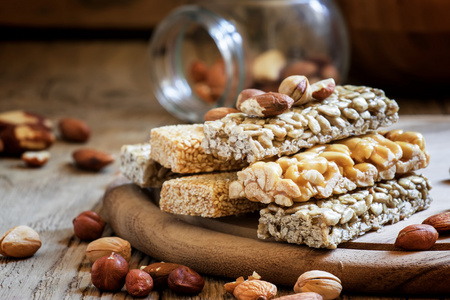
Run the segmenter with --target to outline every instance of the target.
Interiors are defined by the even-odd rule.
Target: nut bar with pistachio
[[[432,200],[429,194],[431,187],[427,179],[421,175],[408,174],[402,177],[377,183],[373,187],[365,188],[360,188],[350,193],[321,200],[320,199],[296,204],[288,208],[279,206],[273,203],[260,211],[258,231],[258,238],[265,239],[273,237],[278,241],[299,244],[305,244],[309,247],[334,249],[341,243],[351,240],[371,230],[379,230],[383,225],[395,223],[410,216],[416,212],[428,208]]]
[[[292,156],[284,156],[274,161],[258,162],[252,164],[238,173],[238,179],[230,184],[230,198],[240,198],[244,197],[252,201],[260,202],[268,204],[273,202],[279,205],[290,206],[297,202],[304,202],[314,198],[327,198],[333,195],[343,194],[361,187],[368,187],[379,181],[392,179],[397,175],[424,168],[429,164],[429,155],[425,150],[425,144],[423,136],[416,132],[405,132],[399,129],[387,132],[379,133],[375,132],[356,137],[352,137],[324,145],[318,145]]]
[[[218,120],[205,122],[204,129],[205,137],[202,142],[202,146],[206,153],[229,159],[246,160],[250,163],[272,157],[293,154],[304,148],[309,148],[317,144],[324,144],[354,135],[361,135],[385,126],[390,126],[398,121],[398,104],[393,100],[387,98],[382,90],[363,86],[357,86],[345,85],[336,87],[333,93],[324,100],[309,102],[297,107],[292,107],[289,111],[273,117],[252,117],[242,113],[235,113]]]
[[[229,186],[230,182],[237,179],[236,172],[223,172],[221,173],[216,173],[188,176],[170,180],[164,182],[161,190],[159,206],[161,210],[169,213],[181,215],[201,216],[203,217],[214,218],[251,212],[255,211],[263,207],[261,203],[251,202],[244,198],[230,199],[228,195]]]
[[[210,154],[206,154],[202,148],[201,143],[204,137],[203,124],[192,124],[190,125],[174,125],[158,127],[151,130],[151,138],[150,142],[152,150],[151,153],[151,158],[159,163],[164,167],[170,169],[175,173],[198,173],[218,171],[223,171],[238,170],[249,164],[247,162],[230,159],[230,160],[218,158]]]

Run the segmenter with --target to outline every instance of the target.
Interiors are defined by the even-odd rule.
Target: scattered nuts
[[[204,281],[202,277],[196,272],[190,268],[185,266],[182,266],[175,269],[170,273],[167,281],[169,288],[175,292],[179,293],[188,294],[196,294],[200,293],[203,289],[204,285]]]
[[[144,297],[148,295],[152,291],[153,287],[153,279],[149,274],[144,271],[138,269],[130,270],[126,276],[125,284],[127,292],[131,295],[135,297]]]
[[[239,111],[233,108],[227,107],[219,107],[209,110],[204,116],[204,121],[214,121],[222,118],[231,113],[238,113]]]
[[[325,79],[312,84],[311,83],[311,87],[312,97],[320,101],[321,101],[327,98],[334,92],[335,88],[335,82],[333,78],[328,78],[330,79]]]
[[[300,75],[290,76],[284,79],[281,83],[279,87],[278,92],[289,96],[294,100],[294,105],[301,105],[306,103],[312,101],[312,91],[307,77]]]
[[[252,67],[252,71],[253,77],[256,82],[274,81],[278,81],[280,77],[281,71],[285,68],[286,64],[286,59],[283,53],[277,49],[273,49],[267,51],[260,54],[254,59]]]
[[[40,151],[27,151],[22,154],[21,158],[28,167],[31,167],[36,168],[41,167],[47,163],[50,157],[50,153],[47,151],[44,150]]]
[[[104,228],[106,224],[102,217],[97,214],[96,212],[92,211],[85,211],[80,213],[77,217],[73,219],[73,226],[75,235],[81,240],[92,241],[100,238],[103,232]]]
[[[129,268],[127,261],[121,256],[115,253],[111,253],[110,255],[104,256],[95,261],[92,267],[91,272],[91,278],[93,285],[102,291],[108,291],[113,292],[121,290],[125,283],[126,278]]]
[[[247,99],[241,102],[238,109],[244,113],[250,116],[261,117],[270,117],[278,115],[283,113],[287,111],[293,106],[294,100],[290,97],[284,94],[276,93],[269,92],[264,94],[258,95]]]
[[[154,287],[158,289],[165,288],[167,285],[167,280],[169,276],[170,273],[175,269],[182,266],[182,265],[171,263],[157,262],[159,263],[154,263],[147,266],[142,270],[146,272],[152,277],[154,283]]]
[[[60,120],[58,126],[59,124],[59,130],[62,138],[67,141],[74,142],[84,143],[89,139],[91,131],[88,125],[83,121],[79,119],[66,117]]]
[[[431,248],[435,243],[439,235],[437,230],[433,226],[426,224],[415,224],[404,227],[399,233],[393,246],[406,250],[427,250]]]
[[[228,293],[233,294],[235,288],[240,284],[245,281],[243,276],[240,277],[235,280],[237,281],[226,283],[224,286],[225,289]],[[249,276],[247,280],[260,280],[261,278],[261,277],[258,273],[254,272],[253,273],[251,276]]]
[[[242,103],[243,102],[248,99],[265,93],[267,93],[262,90],[258,89],[243,89],[239,94],[237,98],[236,105],[236,106],[238,109],[239,110]]]
[[[11,257],[20,258],[29,257],[34,255],[38,250],[41,246],[41,240],[39,235],[36,231],[29,227],[24,225],[20,225],[12,228],[5,233],[0,239],[0,254]]]
[[[79,168],[91,171],[99,171],[108,165],[114,162],[115,158],[111,155],[105,152],[93,149],[87,148],[82,148],[72,153],[73,158],[76,165]]]
[[[450,212],[443,212],[429,217],[422,222],[422,224],[427,224],[433,226],[439,233],[449,231],[450,229]]]
[[[323,300],[323,298],[320,294],[313,292],[305,292],[301,293],[298,293],[281,297],[275,299],[280,300]]]
[[[237,286],[234,290],[233,295],[239,300],[244,300],[271,299],[276,296],[277,292],[277,287],[273,284],[269,282],[261,280],[249,280],[243,282]]]
[[[297,293],[308,292],[314,292],[320,294],[324,300],[333,299],[337,298],[340,294],[342,290],[341,282],[339,278],[332,274],[324,271],[317,270],[313,270],[304,273],[299,277],[294,287],[294,291]]]
[[[121,256],[127,261],[129,261],[131,257],[131,246],[129,242],[125,240],[118,237],[106,237],[95,240],[88,244],[86,251],[86,255],[90,262],[94,262],[101,257],[108,255],[112,253],[116,253]]]

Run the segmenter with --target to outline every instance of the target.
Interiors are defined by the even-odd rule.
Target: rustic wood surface
[[[2,157],[0,161],[0,200],[3,206],[0,212],[0,233],[16,225],[29,225],[39,232],[43,242],[41,249],[32,257],[27,259],[15,259],[0,257],[0,299],[132,299],[124,291],[115,294],[99,292],[90,282],[90,265],[85,256],[86,243],[73,236],[72,219],[82,211],[92,209],[101,212],[101,202],[106,186],[117,176],[118,161],[98,174],[78,170],[72,165],[71,152],[83,146],[92,147],[118,155],[122,144],[138,143],[148,139],[150,128],[168,124],[175,124],[180,122],[165,112],[153,97],[148,84],[147,41],[120,41],[50,42],[1,42],[0,50],[0,111],[24,109],[45,115],[55,121],[64,116],[83,118],[92,126],[92,139],[85,145],[68,143],[58,140],[50,149],[52,158],[43,169],[27,169],[19,159]],[[401,115],[416,114],[450,114],[450,100],[420,99],[402,99],[397,97],[401,110]],[[224,292],[223,284],[231,278],[206,276],[206,285],[204,291],[191,299],[233,299]],[[418,299],[416,297],[370,294],[349,294],[344,291],[339,299]],[[135,268],[148,264],[156,260],[134,249],[130,267]],[[147,299],[186,299],[167,290],[160,293],[153,291]],[[291,293],[291,287],[280,287],[280,295]],[[109,226],[103,235],[114,235]],[[441,163],[449,165],[448,160]]]

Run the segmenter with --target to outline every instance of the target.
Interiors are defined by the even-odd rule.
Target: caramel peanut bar
[[[295,202],[303,202],[313,198],[327,198],[334,194],[342,194],[360,187],[372,186],[377,181],[393,179],[398,174],[403,174],[426,167],[429,163],[429,155],[425,150],[425,144],[423,136],[419,133],[394,130],[382,134],[374,132],[357,137],[352,137],[324,145],[318,145],[292,156],[285,156],[271,162],[257,162],[237,173],[239,178],[230,185],[230,198],[240,198],[244,197],[250,200],[268,204],[274,202],[279,205],[290,206]]]
[[[165,168],[155,161],[150,158],[151,150],[151,145],[147,143],[142,144],[126,145],[121,146],[120,163],[120,170],[122,174],[134,183],[143,188],[160,188],[163,182],[170,179],[176,178],[182,175],[174,173],[169,169]]]
[[[256,211],[263,206],[259,203],[251,202],[244,198],[236,199],[229,199],[228,192],[230,182],[237,179],[236,172],[224,172],[222,173],[215,173],[182,177],[164,182],[160,195],[160,200],[159,204],[161,210],[169,213],[181,215],[201,216],[203,217],[214,218]]]
[[[250,117],[243,113],[235,113],[218,120],[206,122],[204,126],[205,138],[201,145],[206,152],[229,159],[246,160],[250,163],[265,159],[269,157],[287,155],[296,153],[303,148],[309,148],[317,144],[323,144],[354,135],[360,135],[376,129],[394,124],[398,119],[398,104],[393,100],[388,99],[382,90],[361,86],[337,86],[332,95],[320,102],[310,102],[302,106],[290,108],[290,111],[271,118],[264,118]]]
[[[377,183],[374,187],[359,189],[351,193],[322,200],[318,200],[302,203],[297,203],[292,207],[284,208],[272,203],[260,211],[258,231],[258,238],[265,239],[273,237],[278,241],[299,244],[305,244],[311,247],[334,249],[341,243],[351,240],[371,230],[379,230],[383,225],[395,223],[429,207],[432,200],[429,194],[431,187],[428,181],[425,177],[417,175],[408,175],[401,178]]]
[[[151,130],[151,138],[150,142],[152,149],[151,158],[158,162],[163,166],[176,173],[200,173],[218,171],[223,171],[238,170],[249,164],[243,161],[237,161],[233,159],[222,159],[205,153],[201,145],[204,136],[203,129],[203,124],[193,124],[191,125],[172,125],[155,128]]]

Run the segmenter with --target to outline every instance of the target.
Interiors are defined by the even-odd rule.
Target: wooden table
[[[154,98],[148,84],[147,45],[146,41],[80,41],[56,42],[0,42],[0,111],[23,109],[42,114],[57,122],[61,117],[70,116],[83,119],[89,123],[92,129],[92,137],[86,145],[69,143],[59,140],[50,148],[51,159],[43,169],[30,169],[25,167],[20,159],[1,157],[0,162],[0,202],[4,206],[0,211],[0,234],[16,225],[29,225],[39,232],[43,243],[41,248],[33,257],[25,259],[13,259],[0,256],[0,299],[113,299],[131,299],[125,291],[115,294],[99,292],[90,282],[90,264],[85,256],[86,243],[78,240],[73,234],[72,219],[84,210],[101,211],[101,201],[105,188],[117,176],[119,160],[98,174],[79,170],[72,165],[71,152],[85,145],[110,152],[118,157],[121,145],[148,141],[150,128],[180,122],[165,111]],[[450,99],[444,100],[428,99],[398,99],[402,116],[414,114],[450,114]],[[223,284],[232,279],[205,276],[206,284],[202,293],[191,299],[233,299],[224,291]],[[132,269],[154,262],[152,258],[134,249],[130,265]],[[339,299],[394,299],[388,295],[351,295],[344,292]],[[153,291],[147,299],[182,299],[167,289],[160,293]],[[279,295],[292,294],[291,287],[279,287]],[[107,236],[115,234],[108,227],[103,235]],[[397,295],[395,299],[411,299]]]

